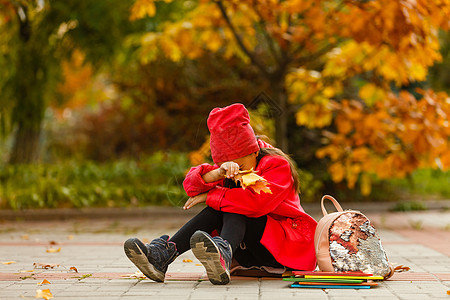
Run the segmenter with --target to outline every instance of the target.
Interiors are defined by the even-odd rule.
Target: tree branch
[[[222,1],[218,0],[220,1],[215,1],[219,8],[223,17],[231,31],[236,41],[243,52],[248,56],[251,61],[265,76],[269,76],[270,74],[260,62],[256,59],[256,55],[255,54],[250,52],[250,51],[244,44],[236,29],[232,23],[230,19],[222,2]]]
[[[294,60],[294,62],[299,64],[302,65],[303,65],[308,62],[311,61],[315,60],[319,58],[330,51],[330,50],[334,48],[339,43],[330,43],[325,46],[317,51],[307,56],[299,57],[299,58]]]
[[[274,58],[274,60],[280,64],[282,59],[279,53],[277,53],[276,48],[275,50],[273,38],[269,35],[266,29],[266,23],[260,12],[257,8],[258,4],[256,0],[254,0],[253,3],[254,10],[260,19],[259,24],[262,30],[263,34],[264,37]],[[281,48],[280,51],[282,51]]]

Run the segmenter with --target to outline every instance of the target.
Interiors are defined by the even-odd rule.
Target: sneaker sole
[[[193,253],[196,257],[203,265],[206,269],[208,278],[210,282],[216,285],[224,285],[229,283],[231,279],[230,274],[226,267],[222,266],[220,254],[219,250],[216,245],[211,238],[204,234],[199,232],[195,232],[191,238],[190,243],[191,248]]]
[[[124,251],[127,256],[145,276],[152,280],[159,282],[164,282],[165,274],[155,269],[153,265],[149,261],[145,254],[140,248],[136,242],[137,239],[133,238],[127,240],[124,244]]]

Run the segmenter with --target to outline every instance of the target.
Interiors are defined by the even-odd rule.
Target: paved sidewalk
[[[205,277],[204,269],[189,251],[178,258],[169,268],[166,283],[161,283],[135,278],[137,270],[123,253],[122,243],[129,237],[135,236],[148,241],[163,234],[172,234],[198,210],[185,212],[178,208],[145,208],[139,213],[135,210],[104,210],[85,210],[81,213],[48,210],[47,215],[30,212],[26,214],[0,212],[0,299],[35,299],[36,291],[49,289],[55,299],[262,299],[285,298],[322,299],[450,299],[447,293],[450,289],[450,210],[434,210],[412,213],[390,213],[386,209],[348,206],[344,204],[344,208],[359,208],[370,218],[378,229],[384,246],[392,263],[405,265],[411,268],[409,272],[396,273],[394,277],[375,288],[367,290],[307,289],[290,289],[287,283],[278,279],[234,277],[230,285],[224,286],[213,286]],[[318,220],[320,216],[318,210],[311,209],[310,213]],[[51,284],[40,284],[45,279]]]

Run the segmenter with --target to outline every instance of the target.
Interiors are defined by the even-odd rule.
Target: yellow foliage
[[[84,53],[79,50],[75,50],[70,58],[70,59],[62,61],[61,65],[62,73],[62,80],[57,87],[58,92],[64,100],[64,104],[63,108],[59,103],[51,103],[52,108],[57,118],[64,118],[69,115],[66,112],[73,110],[81,109],[92,103],[98,103],[106,100],[111,97],[111,89],[106,88],[107,83],[101,78],[95,75],[91,64],[86,63]]]
[[[217,1],[201,0],[178,21],[161,24],[157,32],[145,35],[141,40],[140,56],[143,62],[150,62],[162,56],[177,62],[183,59],[195,59],[209,52],[218,52],[227,59],[235,57],[249,64],[258,59],[260,69],[265,69],[270,76],[279,71],[284,75],[284,87],[287,92],[289,105],[298,107],[295,116],[298,125],[310,128],[321,128],[334,125],[336,133],[324,132],[327,144],[315,154],[319,157],[331,159],[330,170],[334,181],[346,180],[349,187],[354,187],[359,178],[361,181],[362,194],[370,193],[371,173],[383,178],[406,175],[419,166],[426,165],[448,168],[450,164],[449,146],[450,128],[448,119],[450,102],[447,95],[421,91],[423,98],[418,100],[408,93],[394,95],[390,90],[391,81],[399,86],[427,78],[427,68],[441,59],[437,34],[439,29],[450,29],[450,0],[416,0],[412,1],[394,0],[361,1],[289,0],[282,1],[270,0],[239,0],[221,1],[228,18],[224,18]],[[155,0],[136,0],[131,10],[131,20],[155,15]],[[359,74],[364,74],[366,82],[357,92],[358,100],[344,100],[344,85]],[[199,161],[204,153],[191,154]],[[285,57],[288,63],[283,65]],[[238,44],[235,34],[240,39]]]
[[[304,105],[296,114],[296,120],[298,125],[305,126],[309,128],[321,128],[327,126],[331,124],[332,118],[332,111],[326,105],[319,103],[310,103]]]
[[[364,173],[361,177],[361,191],[362,195],[367,196],[371,193],[371,179],[369,175],[370,174]]]
[[[340,163],[334,163],[329,166],[329,171],[334,182],[341,182],[345,177],[345,170],[344,166]]]
[[[369,83],[360,88],[359,93],[360,98],[365,101],[366,104],[370,106],[374,104],[376,102],[382,100],[386,97],[385,92],[384,90],[371,83]]]
[[[386,92],[386,98],[377,101],[375,105],[368,107],[357,105],[355,101],[343,101],[334,105],[334,110],[337,115],[334,121],[337,128],[338,134],[325,134],[329,142],[315,153],[320,158],[329,157],[332,162],[328,168],[334,182],[339,182],[345,180],[352,189],[360,175],[361,182],[361,193],[368,194],[371,190],[371,182],[369,174],[375,174],[380,178],[403,177],[413,171],[418,167],[438,167],[445,170],[450,169],[450,134],[448,118],[450,114],[450,98],[444,93],[434,93],[430,91],[417,90],[424,97],[418,100],[408,92],[402,92],[398,95]]]
[[[155,1],[153,0],[136,0],[132,7],[131,8],[130,16],[130,20],[134,20],[141,19],[148,16],[148,17],[152,17],[154,16],[156,12]]]

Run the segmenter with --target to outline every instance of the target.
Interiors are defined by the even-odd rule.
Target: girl
[[[314,245],[314,233],[317,222],[302,210],[298,194],[299,183],[296,171],[290,159],[280,150],[256,138],[251,126],[248,112],[242,104],[234,104],[227,107],[213,109],[210,113],[207,122],[210,133],[210,145],[212,158],[215,165],[204,164],[191,168],[183,183],[186,192],[189,197],[183,208],[187,209],[204,202],[208,206],[187,223],[171,238],[165,235],[154,240],[149,244],[145,244],[136,238],[129,238],[124,245],[124,250],[129,259],[149,278],[156,281],[163,282],[169,264],[179,255],[190,249],[206,269],[209,280],[214,284],[226,284],[230,282],[230,265],[233,257],[242,267],[265,266],[281,268],[286,267],[298,270],[314,270],[316,265]],[[235,185],[232,179],[241,170],[248,170],[252,168],[268,181],[272,194],[262,192],[258,195],[250,188],[243,189]],[[218,236],[211,237],[212,231],[219,232]]]

